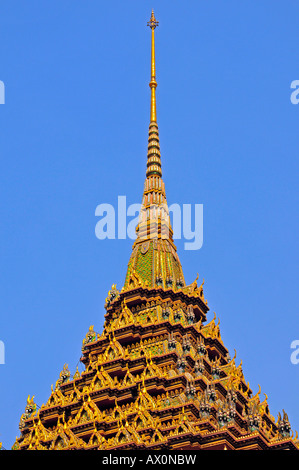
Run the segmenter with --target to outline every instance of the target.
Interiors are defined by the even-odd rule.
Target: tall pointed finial
[[[151,89],[151,103],[150,122],[157,122],[156,115],[156,95],[155,90],[157,86],[156,78],[155,61],[155,42],[154,31],[156,27],[157,27],[159,23],[156,19],[154,15],[154,11],[152,10],[150,21],[146,24],[151,28],[152,32],[151,53],[151,80],[149,84],[149,85]]]
[[[159,23],[156,19],[154,15],[154,11],[152,10],[150,21],[146,24],[152,28],[150,29],[155,29],[159,24]]]
[[[172,286],[175,290],[185,286],[183,272],[173,239],[173,232],[166,198],[165,187],[162,177],[161,157],[158,126],[156,112],[156,89],[157,85],[156,78],[155,55],[155,30],[159,23],[156,19],[153,10],[150,19],[147,24],[151,29],[151,79],[149,84],[151,91],[150,119],[148,135],[148,144],[146,170],[146,176],[141,207],[138,224],[136,228],[136,238],[128,266],[125,283],[123,290],[131,290],[137,281],[148,288],[161,287],[166,290]],[[150,365],[153,364],[150,357]]]

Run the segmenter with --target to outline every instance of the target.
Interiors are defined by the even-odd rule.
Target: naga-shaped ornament
[[[22,414],[19,425],[19,429],[22,430],[26,425],[25,421],[35,415],[37,411],[37,406],[34,401],[34,397],[33,395],[31,399],[30,396],[31,395],[28,395],[26,407],[25,408],[25,412]]]
[[[69,381],[70,377],[70,372],[68,368],[68,364],[65,364],[62,371],[60,373],[59,378],[56,382],[56,386],[55,387],[56,389],[60,389],[61,385]]]

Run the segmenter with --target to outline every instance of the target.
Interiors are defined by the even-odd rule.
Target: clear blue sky
[[[204,278],[211,319],[214,311],[220,319],[222,337],[232,356],[237,349],[237,365],[242,358],[245,378],[256,393],[260,384],[274,416],[284,408],[294,430],[299,430],[298,387],[299,366],[290,362],[290,343],[299,337],[298,312],[298,150],[299,106],[290,103],[291,81],[299,79],[299,6],[297,1],[243,0],[187,1],[183,4],[176,0],[153,1],[27,0],[2,0],[0,12],[0,79],[5,83],[6,103],[0,106],[0,224],[0,339],[5,345],[5,364],[0,366],[0,441],[9,449],[19,433],[18,426],[29,393],[39,405],[46,402],[64,364],[74,373],[80,356],[82,341],[90,325],[102,331],[105,298],[112,284],[122,287],[132,244],[131,240],[98,240],[95,235],[95,207],[102,202],[116,204],[118,195],[126,195],[129,203],[141,202],[145,172],[150,91],[150,31],[146,25],[153,7],[160,23],[156,36],[158,118],[164,179],[169,203],[204,204],[204,245],[199,251],[185,251],[181,240],[177,244],[187,283]]]

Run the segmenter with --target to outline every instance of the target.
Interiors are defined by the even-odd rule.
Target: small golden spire
[[[159,23],[156,19],[154,15],[154,11],[152,10],[150,21],[146,24],[151,28],[152,32],[151,53],[151,80],[149,84],[149,85],[151,89],[151,103],[150,122],[157,122],[156,115],[156,90],[157,84],[156,80],[155,57],[155,42],[154,31],[156,27],[157,27]]]

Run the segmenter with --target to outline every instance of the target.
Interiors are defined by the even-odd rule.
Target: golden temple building
[[[299,446],[298,435],[292,431],[285,410],[275,419],[271,414],[265,393],[253,393],[243,374],[242,363],[237,364],[235,355],[232,359],[221,338],[219,322],[215,317],[208,323],[206,317],[209,308],[203,292],[203,283],[197,283],[198,276],[191,285],[186,285],[182,268],[174,242],[162,177],[161,160],[156,108],[155,30],[158,23],[153,12],[148,25],[151,30],[151,79],[149,84],[151,92],[150,117],[146,174],[140,217],[123,287],[119,291],[114,284],[106,297],[104,329],[99,335],[92,325],[83,340],[81,361],[86,369],[80,373],[77,368],[73,376],[65,364],[47,402],[38,408],[33,397],[29,397],[19,425],[20,432],[12,449],[29,450],[129,450],[164,451],[183,450],[297,450]]]

